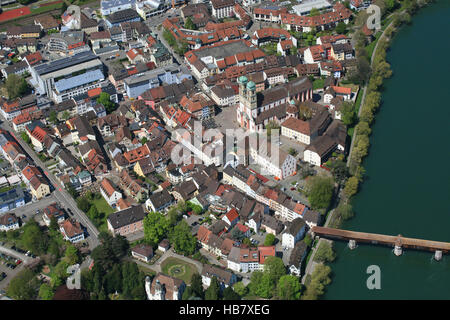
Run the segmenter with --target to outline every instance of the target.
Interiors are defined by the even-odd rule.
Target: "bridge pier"
[[[436,261],[440,261],[442,258],[442,251],[440,250],[436,250],[435,253],[434,257]]]
[[[352,239],[350,241],[349,239],[348,247],[352,250],[356,248],[356,241]]]
[[[397,257],[398,256],[402,255],[402,247],[398,245],[395,245],[394,249],[394,253]]]

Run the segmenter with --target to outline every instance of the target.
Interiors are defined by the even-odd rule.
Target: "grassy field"
[[[192,275],[197,272],[197,268],[194,265],[174,257],[169,257],[163,261],[161,265],[162,272],[169,275],[182,280],[187,284],[190,284]]]
[[[320,78],[319,79],[315,79],[313,83],[313,90],[319,89],[324,87],[324,82],[325,80]]]
[[[102,196],[100,199],[96,199],[89,201],[91,205],[95,205],[99,213],[103,213],[105,215],[104,216],[100,225],[96,225],[100,232],[101,231],[107,231],[107,218],[110,214],[114,212],[114,209],[110,207],[106,201]]]

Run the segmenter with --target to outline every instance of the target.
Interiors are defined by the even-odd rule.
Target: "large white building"
[[[261,173],[266,174],[272,175],[280,179],[284,179],[289,176],[290,176],[296,171],[296,167],[297,161],[294,157],[278,147],[273,145],[274,144],[267,143],[267,149],[272,151],[268,152],[261,152],[261,148],[256,148],[250,145],[250,155],[253,160],[253,163],[258,164],[261,168]],[[275,152],[278,152],[278,160],[275,156]],[[275,150],[271,149],[274,148]]]
[[[127,9],[133,9],[135,5],[136,1],[137,0],[102,0],[101,3],[101,14],[104,16],[110,15],[110,14]]]
[[[233,0],[211,0],[212,10],[212,15],[217,18],[220,19],[233,16],[234,12],[233,7],[234,9],[235,1]]]
[[[270,256],[275,256],[275,246],[260,246],[257,248],[245,248],[233,247],[230,252],[228,256],[227,263],[227,267],[232,270],[236,272],[241,272],[243,273],[256,271],[260,271],[264,270],[264,263],[266,258]]]
[[[85,51],[71,56],[30,67],[30,71],[32,76],[31,82],[39,94],[45,95],[59,103],[79,94],[84,93],[93,88],[100,86],[102,81],[104,80],[103,65],[100,59],[90,51]]]
[[[292,7],[293,11],[298,15],[302,15],[302,16],[310,14],[312,9],[314,8],[319,10],[330,9],[334,6],[331,3],[326,0],[306,0],[301,2],[299,2],[301,3]]]

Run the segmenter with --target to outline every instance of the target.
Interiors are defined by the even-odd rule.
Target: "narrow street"
[[[85,214],[85,213],[78,209],[77,205],[73,199],[65,190],[60,184],[56,178],[38,157],[32,148],[28,145],[18,136],[17,136],[11,125],[7,121],[2,121],[0,128],[9,131],[15,137],[17,141],[25,151],[29,155],[36,165],[42,169],[51,183],[53,185],[54,189],[53,193],[57,201],[61,203],[65,208],[70,208],[74,214],[77,220],[87,229],[88,235],[87,239],[89,246],[91,250],[100,244],[99,243],[98,236],[99,232],[89,219]]]

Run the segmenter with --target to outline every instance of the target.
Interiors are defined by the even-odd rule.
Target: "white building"
[[[233,0],[211,0],[212,10],[212,15],[217,18],[220,19],[233,16],[234,12],[233,7],[234,9],[235,1]]]
[[[149,277],[146,277],[145,282],[145,288],[148,300],[181,300],[184,291],[186,287],[186,285],[183,280],[177,279],[167,275],[160,273],[158,273],[151,282]]]
[[[302,239],[305,233],[306,229],[306,224],[303,219],[300,218],[296,218],[291,222],[289,226],[282,235],[282,246],[288,248],[294,248],[295,244],[300,240]]]
[[[296,166],[297,162],[295,158],[291,155],[287,153],[283,150],[279,148],[275,147],[269,143],[267,143],[267,149],[269,150],[272,148],[277,148],[278,154],[278,162],[276,159],[275,154],[273,151],[270,153],[268,152],[265,154],[259,150],[250,145],[250,155],[253,160],[253,163],[258,164],[261,168],[261,172],[267,174],[272,175],[280,179],[283,179],[287,177],[292,175],[296,170]]]
[[[314,8],[320,10],[327,9],[331,9],[333,5],[329,2],[325,0],[306,0],[301,2],[299,2],[301,3],[292,7],[293,11],[298,15],[308,15],[310,14],[312,9]]]
[[[110,181],[106,178],[104,178],[101,183],[100,186],[100,192],[110,206],[114,208],[115,207],[118,200],[122,198],[122,193],[115,189],[115,188]]]

